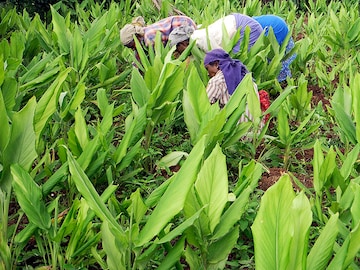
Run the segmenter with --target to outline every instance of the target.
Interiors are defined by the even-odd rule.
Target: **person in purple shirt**
[[[268,35],[269,29],[272,28],[274,33],[275,38],[280,46],[282,45],[289,32],[289,29],[284,19],[278,16],[274,15],[263,15],[259,16],[255,16],[253,17],[262,27],[265,31],[265,35]],[[296,54],[293,54],[286,59],[282,61],[282,66],[279,74],[277,78],[279,82],[285,81],[287,77],[291,77],[292,76],[290,68],[290,64],[293,62],[296,57]],[[285,54],[289,53],[294,47],[294,41],[291,36],[286,47]]]

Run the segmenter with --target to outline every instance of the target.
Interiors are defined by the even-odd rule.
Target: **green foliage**
[[[357,1],[208,1],[122,1],[118,2],[88,0],[80,2],[69,0],[50,5],[44,1],[20,2],[29,8],[23,10],[1,5],[0,14],[0,268],[9,269],[32,267],[62,269],[78,268],[125,269],[222,269],[227,268],[270,269],[357,269],[359,258],[359,163],[359,61],[358,44],[359,9]],[[295,43],[296,58],[291,66],[293,77],[281,86],[276,80],[281,61],[287,57],[284,46],[278,46],[272,32],[266,37],[262,35],[250,50],[244,45],[250,34],[247,29],[239,54],[231,52],[239,33],[232,39],[223,38],[223,46],[234,57],[243,61],[251,72],[242,82],[224,109],[209,104],[205,89],[208,79],[202,63],[204,54],[193,42],[177,60],[173,59],[173,49],[163,45],[158,34],[153,48],[144,48],[137,44],[140,62],[119,41],[119,29],[133,17],[142,15],[149,24],[172,14],[185,14],[204,26],[231,12],[241,12],[249,15],[276,14],[287,20]],[[265,194],[259,189],[263,173],[271,174],[273,167],[283,167],[286,172]],[[251,76],[255,78],[259,89],[268,89],[272,102],[266,112],[261,112]],[[246,106],[254,117],[253,122],[237,123]],[[313,98],[315,86],[331,103],[316,103]],[[267,125],[259,132],[258,125],[267,112],[271,118]],[[312,184],[312,188],[301,184],[300,179],[305,176]],[[299,191],[294,192],[290,179],[298,184]],[[312,155],[305,158],[298,155],[310,150]]]

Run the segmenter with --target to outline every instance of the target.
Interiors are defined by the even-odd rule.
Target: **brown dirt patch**
[[[281,176],[285,173],[288,173],[282,168],[269,168],[269,172],[264,172],[261,179],[260,180],[258,185],[259,189],[266,191],[266,190],[278,181]],[[294,177],[304,186],[307,188],[312,188],[313,186],[313,181],[311,176],[307,175],[300,174],[294,173],[289,172],[293,185],[295,191],[298,191],[302,189],[302,188],[298,186],[298,185],[294,179]]]
[[[312,179],[313,172],[313,168],[311,162],[313,159],[313,149],[308,149],[300,152],[296,153],[296,159],[302,162],[304,165],[303,169],[304,173],[289,172],[292,178],[293,178],[294,177],[303,185],[307,188],[313,188],[313,177]],[[273,167],[268,169],[268,171],[263,173],[262,178],[260,179],[258,187],[262,190],[266,190],[270,187],[277,182],[282,175],[288,171],[284,170],[286,169]],[[331,105],[328,99],[324,94],[323,89],[316,85],[308,85],[308,91],[311,91],[313,94],[311,104],[314,108],[321,101],[324,111],[327,111],[327,106],[330,107]],[[295,190],[299,190],[298,186],[293,179],[292,179],[293,185]]]

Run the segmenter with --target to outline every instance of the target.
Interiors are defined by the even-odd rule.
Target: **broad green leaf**
[[[65,19],[51,6],[52,21],[53,29],[54,33],[56,34],[57,38],[58,45],[60,49],[60,53],[68,54],[70,50],[70,44],[72,40],[72,36],[65,22]]]
[[[88,29],[84,35],[84,39],[85,43],[88,43],[88,48],[89,52],[92,52],[98,50],[102,50],[105,48],[101,48],[100,44],[102,44],[103,39],[105,40],[104,36],[104,32],[108,29],[106,29],[106,24],[108,20],[106,12],[104,15],[96,19],[92,22],[90,27]]]
[[[358,253],[360,249],[360,228],[359,223],[360,225],[359,221],[356,226],[354,228],[350,233],[345,241],[347,241],[348,238],[350,242],[349,245],[349,246],[347,249],[345,262],[343,266],[343,268],[347,268],[354,260],[357,256]],[[355,201],[358,202],[359,202],[359,200]]]
[[[343,107],[339,104],[335,102],[331,102],[333,110],[334,108],[336,122],[339,126],[340,127],[342,132],[346,135],[346,137],[349,141],[350,142],[355,145],[357,142],[356,132],[356,128],[353,121],[350,116],[345,111]]]
[[[140,224],[141,221],[148,208],[147,207],[144,203],[141,196],[140,191],[140,189],[138,189],[130,195],[130,199],[131,203],[127,210],[130,215],[133,216],[136,223]]]
[[[162,167],[169,167],[173,166],[178,165],[181,160],[185,157],[185,158],[188,157],[188,153],[180,151],[173,151],[160,159],[157,163],[157,166]]]
[[[352,207],[356,189],[358,184],[354,181],[350,181],[345,191],[342,195],[339,201],[339,208],[342,210],[346,210]]]
[[[159,245],[155,243],[151,243],[143,252],[136,257],[135,262],[133,266],[137,269],[145,269],[149,262],[150,261],[156,256],[157,252],[158,247],[159,249]]]
[[[13,178],[13,185],[16,196],[19,203],[21,207],[30,221],[35,224],[40,228],[46,231],[50,229],[51,223],[51,219],[44,202],[42,199],[42,194],[41,189],[35,182],[27,172],[18,164],[11,165],[11,171]]]
[[[144,79],[147,86],[151,91],[157,87],[158,83],[160,83],[159,80],[164,65],[158,56],[155,60],[156,62],[157,63],[153,65],[147,69],[144,75]]]
[[[242,109],[241,112],[245,111],[246,101],[245,103],[244,97],[246,97],[248,90],[249,82],[249,78],[251,81],[251,75],[247,74],[237,87],[235,91],[232,95],[228,102],[225,106],[226,110],[226,117],[228,118],[237,110]],[[236,121],[236,118],[235,120],[232,121]]]
[[[355,41],[353,40],[358,40],[359,38],[360,21],[360,18],[356,18],[358,19],[355,21],[347,32],[346,35],[350,42]]]
[[[97,91],[97,105],[100,110],[101,115],[104,116],[106,110],[109,105],[107,96],[106,95],[106,90],[102,88]]]
[[[125,158],[127,151],[129,147],[133,146],[134,142],[138,142],[144,134],[147,122],[146,115],[146,107],[143,107],[139,109],[139,110],[132,121],[129,128],[125,131],[125,134],[120,143],[114,154],[114,159],[116,163],[117,164],[118,164]]]
[[[360,185],[356,184],[354,184],[352,189],[353,189],[354,196],[354,200],[350,209],[351,210],[352,220],[352,228],[353,228],[358,224],[360,223],[360,210],[358,206],[360,202]]]
[[[337,225],[338,217],[339,213],[335,213],[337,214],[332,215],[321,232],[314,245],[311,249],[307,257],[307,264],[306,269],[326,269],[330,259],[333,254],[333,247],[335,243],[337,235],[339,230]]]
[[[172,266],[176,264],[175,263],[179,262],[180,258],[184,251],[185,239],[185,237],[181,237],[176,243],[170,250],[168,254],[167,254],[165,258],[157,268],[159,270],[166,270],[171,269]]]
[[[38,59],[36,60],[38,60],[34,65],[30,66],[28,66],[28,70],[20,77],[19,78],[19,83],[22,84],[33,80],[37,77],[38,77],[41,72],[45,70],[47,65],[52,61],[53,62],[58,62],[58,58],[54,60],[53,52],[48,54],[43,54],[40,60]]]
[[[208,110],[210,106],[210,102],[209,102],[204,84],[200,77],[200,76],[195,66],[191,66],[190,74],[188,79],[187,82],[187,87],[186,91],[188,92],[191,103],[195,112],[195,116],[198,121],[200,121],[202,117],[203,114]]]
[[[356,144],[354,148],[348,153],[346,158],[340,170],[341,175],[345,178],[343,179],[348,179],[354,167],[354,165],[357,160],[360,150],[360,145],[358,144]]]
[[[198,178],[195,183],[195,189],[201,204],[204,206],[206,206],[204,212],[209,218],[210,224],[208,224],[211,234],[219,222],[224,208],[227,201],[228,187],[227,170],[225,156],[222,152],[220,146],[216,144],[216,146],[210,155],[205,161],[198,175]]]
[[[78,108],[75,114],[75,123],[74,128],[77,140],[79,143],[83,151],[85,150],[88,144],[89,140],[88,129],[81,107],[78,107]]]
[[[249,130],[252,126],[253,125],[252,122],[244,122],[237,124],[231,133],[232,134],[224,134],[224,140],[222,144],[222,148],[226,148],[238,142],[247,134]],[[226,122],[229,123],[229,121]]]
[[[101,144],[100,136],[99,135],[95,137],[94,138],[94,139],[88,142],[87,146],[81,153],[77,160],[78,164],[80,165],[83,170],[86,170],[91,163],[97,151]]]
[[[124,234],[122,229],[115,219],[111,214],[109,210],[106,206],[104,202],[102,202],[99,195],[90,181],[78,163],[71,154],[69,150],[67,151],[68,155],[69,169],[73,180],[77,188],[81,194],[85,199],[89,205],[92,210],[96,213],[96,215],[104,221],[106,221],[120,234]]]
[[[246,106],[246,98],[239,99],[240,95],[242,96],[246,94],[244,90],[246,88],[241,88],[241,90],[239,90],[235,91],[228,103],[226,104],[224,108],[226,111],[226,116],[227,120],[223,128],[223,131],[227,134],[231,134],[236,128],[237,125],[240,125],[244,123],[239,123],[239,120],[244,112],[245,112]],[[239,95],[240,91],[242,94]]]
[[[182,105],[184,113],[184,120],[186,124],[187,128],[189,132],[191,141],[195,143],[196,139],[200,125],[201,119],[197,119],[196,111],[196,107],[191,104],[191,102],[188,91],[183,91],[183,100]]]
[[[0,145],[0,153],[3,153],[8,143],[10,138],[10,134],[11,130],[10,131],[9,117],[8,117],[5,105],[3,98],[2,91],[0,91],[0,124],[1,128]]]
[[[182,234],[186,229],[193,225],[195,221],[199,218],[200,214],[204,209],[203,207],[194,214],[183,222],[177,227],[170,232],[168,233],[158,241],[155,242],[160,244],[162,243],[169,242],[174,239],[178,236]]]
[[[129,166],[134,160],[135,157],[140,153],[143,146],[142,144],[143,142],[143,138],[140,138],[135,144],[129,148],[126,154],[122,159],[118,166],[117,170],[119,171],[123,170]]]
[[[181,168],[177,173],[171,182],[152,213],[149,217],[148,220],[140,233],[136,246],[141,246],[148,242],[162,230],[170,220],[172,218],[181,211],[184,205],[185,199],[190,189],[196,178],[205,147],[204,143],[205,141],[205,137],[196,144]]]
[[[143,71],[144,71],[148,70],[151,65],[146,52],[145,52],[144,48],[140,43],[138,39],[134,39],[136,48],[136,50],[140,59],[140,66],[137,66]],[[152,49],[151,45],[149,49],[148,47],[149,56]],[[134,59],[137,60],[139,59]]]
[[[256,90],[255,91],[255,87],[257,88],[257,86],[255,86],[250,73],[248,73],[247,76],[245,76],[243,80],[245,79],[244,86],[245,87],[248,89],[247,101],[247,105],[251,114],[252,115],[254,119],[260,117],[262,113],[261,110],[259,97]]]
[[[156,205],[162,196],[165,192],[171,182],[175,177],[174,174],[173,176],[165,181],[159,186],[154,190],[152,192],[148,197],[145,202],[145,203],[148,207],[152,207]]]
[[[290,142],[290,137],[291,135],[288,121],[288,117],[285,110],[282,108],[281,108],[278,114],[278,126],[277,128],[280,140],[284,145],[288,145]]]
[[[1,53],[0,56],[0,86],[2,85],[5,77],[4,59],[4,57]]]
[[[108,221],[104,220],[102,224],[101,229],[102,237],[102,241],[103,247],[107,256],[107,264],[110,270],[126,269],[127,263],[126,258],[126,254],[125,250],[120,249],[121,245],[118,243],[119,241],[114,233],[111,229],[111,226]]]
[[[237,221],[238,222],[245,211],[246,210],[249,199],[251,193],[255,189],[251,187],[247,187],[236,199],[225,212],[221,217],[220,221],[216,227],[213,234],[212,239],[216,239],[221,237],[228,233]]]
[[[309,231],[312,221],[312,215],[311,206],[309,201],[305,194],[302,192],[298,195],[297,195],[293,201],[290,211],[292,216],[291,219],[293,221],[291,225],[292,233],[291,232],[292,239],[290,247],[290,251],[289,258],[290,260],[288,268],[291,269],[305,269],[306,265],[306,261],[308,245],[308,239]]]
[[[269,107],[264,114],[270,113],[271,114],[279,109],[279,107],[281,107],[284,101],[287,97],[292,91],[295,87],[295,86],[291,87],[287,87],[284,92],[283,92],[273,101],[271,103]]]
[[[325,158],[321,166],[319,178],[319,180],[321,180],[319,188],[322,189],[322,187],[330,177],[336,167],[336,154],[332,147],[331,147],[327,153]]]
[[[70,58],[72,63],[72,67],[78,72],[80,67],[82,66],[83,56],[84,43],[79,29],[78,25],[74,25],[74,29],[72,31],[73,37],[74,38],[70,40]]]
[[[83,197],[81,200],[75,200],[75,206],[72,205],[71,208],[63,221],[56,237],[59,241],[65,237],[69,236],[70,239],[67,245],[65,254],[66,258],[69,258],[77,256],[81,253],[88,252],[90,248],[97,245],[100,241],[99,234],[93,234],[91,230],[92,224],[95,216],[95,212],[90,209],[88,204]],[[101,195],[101,199],[105,204],[114,193],[118,186],[113,185],[109,185],[106,189]]]
[[[165,102],[174,101],[183,87],[184,71],[184,65],[179,66],[171,63],[167,63],[164,67],[161,75],[159,79],[160,84],[157,92],[153,92],[149,99],[149,105],[156,107],[162,106]],[[152,98],[155,98],[153,103]]]
[[[67,79],[68,74],[71,70],[71,68],[67,68],[66,70],[62,71],[56,79],[50,86],[48,89],[40,99],[36,108],[34,119],[34,127],[36,135],[38,140],[40,139],[40,135],[46,124],[48,120],[56,110],[56,106],[63,82]]]
[[[25,36],[23,33],[17,32],[13,32],[10,38],[10,44],[11,44],[10,48],[12,57],[21,60],[23,59],[23,55],[25,48],[25,42],[26,44]]]
[[[202,270],[206,268],[202,265],[202,263],[201,258],[199,254],[189,246],[187,246],[185,250],[185,255],[186,261],[189,265],[191,270],[192,269],[197,269]]]
[[[37,156],[35,145],[36,138],[33,126],[33,121],[36,104],[35,96],[28,101],[28,102],[24,108],[20,111],[13,114],[12,118],[11,133],[9,141],[3,153],[3,163],[4,169],[1,176],[0,181],[0,187],[6,190],[10,188],[11,179],[10,172],[10,165],[18,163],[22,167],[26,170],[29,170],[34,160]]]
[[[65,180],[68,174],[68,166],[67,162],[66,162],[52,174],[42,186],[42,193],[46,196],[49,194],[58,183]]]
[[[200,126],[199,131],[196,137],[195,143],[199,140],[205,135],[207,135],[209,144],[210,143],[215,143],[222,140],[223,134],[221,131],[226,122],[226,110],[220,110],[218,106],[218,104],[213,104],[207,112],[207,113],[203,115],[203,118]]]
[[[310,120],[314,114],[315,112],[315,110],[312,110],[301,123],[297,129],[293,132],[291,134],[291,140],[295,140],[294,139],[299,133],[303,131],[303,129],[307,124]]]
[[[295,196],[289,175],[284,174],[275,184],[266,191],[261,200],[259,211],[251,228],[253,233],[255,253],[255,263],[256,269],[288,269],[290,258],[289,259],[292,234],[294,233],[292,215],[291,209]]]
[[[357,142],[360,142],[360,95],[359,90],[360,92],[360,85],[359,87],[360,81],[360,74],[358,73],[357,72],[353,78],[352,78],[350,83],[351,91],[352,96],[353,100],[352,108],[354,113],[354,119],[356,131],[356,136]]]
[[[216,264],[226,259],[233,248],[234,248],[239,237],[239,226],[235,226],[232,230],[221,238],[211,243],[208,247],[208,260],[210,264]]]
[[[313,167],[314,175],[313,182],[314,188],[317,194],[321,194],[321,190],[323,186],[324,182],[323,184],[324,179],[321,179],[320,176],[321,168],[324,161],[324,158],[321,147],[321,144],[317,139],[314,146],[314,150]]]
[[[186,238],[188,243],[193,246],[197,247],[201,247],[204,243],[203,237],[202,236],[204,231],[202,227],[203,225],[209,232],[208,227],[209,227],[206,221],[209,221],[208,216],[204,215],[204,214],[202,211],[200,220],[195,221],[194,226],[191,227],[185,231]],[[195,214],[202,208],[205,206],[200,205],[199,201],[196,194],[194,186],[190,189],[190,190],[186,198],[183,211],[185,218],[189,218]]]
[[[52,82],[57,74],[59,74],[60,68],[59,66],[55,66],[55,67],[48,71],[46,71],[42,73],[38,76],[34,78],[34,79],[19,86],[19,90],[23,92],[26,91],[30,90],[37,87],[37,86],[42,85],[49,82]]]
[[[88,73],[88,71],[84,73],[84,74],[78,83],[72,93],[66,93],[70,95],[71,95],[68,103],[65,108],[61,112],[61,114],[60,114],[62,118],[65,118],[69,112],[73,113],[80,105],[83,101],[85,97],[86,87],[84,83],[84,81],[87,77]],[[63,105],[60,101],[60,107],[64,106]]]
[[[133,68],[132,73],[131,79],[130,83],[133,97],[135,101],[138,105],[140,107],[142,107],[147,103],[150,96],[150,91],[147,87],[143,78],[140,74],[138,70],[139,69]]]
[[[106,136],[110,129],[112,128],[113,124],[113,118],[114,104],[108,105],[104,113],[103,118],[100,124],[100,128],[99,133],[100,133],[105,136]]]
[[[258,186],[258,182],[262,175],[263,170],[263,166],[259,163],[258,163],[254,160],[252,160],[244,166],[241,161],[239,164],[239,177],[233,193],[234,193],[235,196],[239,197],[240,195],[248,186],[254,189]]]
[[[16,102],[19,102],[19,97],[18,84],[15,78],[11,77],[5,77],[5,79],[1,87],[1,89],[6,89],[6,91],[1,90],[2,92],[4,102],[6,110],[9,111],[15,110],[14,109],[16,105]]]
[[[174,102],[166,101],[158,107],[154,108],[153,109],[151,113],[151,118],[154,123],[162,123],[160,122],[169,120],[178,105],[179,103],[180,105],[180,101],[179,100]],[[150,108],[150,107],[151,106],[147,107]]]

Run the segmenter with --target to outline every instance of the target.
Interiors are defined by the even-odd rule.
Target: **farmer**
[[[215,49],[206,53],[204,60],[204,64],[210,78],[206,90],[209,100],[211,104],[219,102],[220,109],[224,107],[237,87],[248,72],[248,71],[244,64],[239,60],[233,59],[222,49]],[[269,106],[269,98],[268,95],[260,100],[262,111],[265,111]],[[244,122],[252,118],[247,107],[245,112],[240,119],[240,122]],[[256,83],[253,83],[254,89],[259,97],[259,95]],[[260,127],[262,128],[266,120],[265,118]],[[261,94],[263,97],[264,93]]]
[[[248,48],[252,47],[262,32],[263,30],[260,24],[252,18],[246,15],[237,13],[233,13],[218,20],[211,24],[207,27],[202,29],[198,29],[191,33],[190,38],[191,40],[195,40],[198,47],[204,51],[207,52],[213,49],[221,48],[222,44],[222,40],[224,35],[223,31],[225,26],[227,32],[227,36],[231,39],[240,28],[240,38],[234,48],[232,52],[237,53],[240,49],[240,44],[243,38],[246,26],[250,28],[250,37],[249,41]],[[170,34],[169,39],[172,45],[177,45],[176,41],[179,40],[179,36],[181,35],[181,30],[180,33],[174,32],[177,34]],[[190,34],[186,32],[182,34],[186,37]],[[208,42],[210,43],[210,47],[208,46]]]
[[[181,26],[176,28],[170,33],[169,38],[170,45],[171,47],[176,46],[176,49],[174,55],[176,59],[188,46],[190,42],[190,38],[193,33],[194,33],[195,29],[193,26],[183,25]]]
[[[145,26],[145,20],[141,16],[134,18],[130,24],[126,24],[120,31],[120,39],[123,45],[134,50],[138,59],[138,52],[137,54],[134,38],[137,38],[142,46],[150,46],[154,45],[156,34],[158,32],[160,32],[162,41],[165,46],[167,44],[169,35],[174,28],[184,25],[193,27],[195,30],[196,25],[192,19],[186,16],[170,16],[150,25]]]
[[[265,35],[268,35],[269,28],[272,28],[277,41],[280,46],[282,45],[289,32],[289,29],[285,21],[281,17],[274,15],[262,15],[253,17],[262,27],[265,31]],[[291,77],[291,72],[289,67],[292,61],[296,58],[296,54],[293,54],[286,59],[282,61],[282,67],[279,74],[277,78],[279,82],[285,81],[287,77]],[[286,54],[291,51],[294,46],[294,41],[291,36],[286,47]]]

